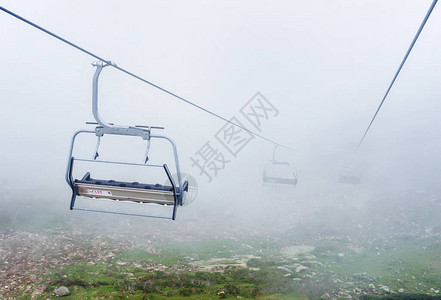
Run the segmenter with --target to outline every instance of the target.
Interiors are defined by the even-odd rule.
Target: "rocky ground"
[[[39,218],[25,217],[23,212],[0,219],[0,299],[31,298],[45,299],[54,297],[53,290],[63,284],[69,288],[74,296],[89,290],[99,294],[105,292],[96,290],[100,284],[112,289],[113,297],[163,292],[159,289],[146,291],[146,275],[164,271],[169,276],[183,276],[181,271],[191,278],[200,272],[214,273],[246,268],[248,276],[242,274],[236,286],[222,285],[221,279],[211,279],[219,284],[211,286],[213,291],[194,290],[192,286],[179,289],[181,297],[193,292],[206,293],[214,298],[260,296],[273,294],[296,298],[361,298],[365,297],[441,299],[441,205],[430,195],[415,193],[402,198],[379,197],[367,204],[341,202],[323,206],[301,221],[272,231],[264,221],[260,226],[232,223],[228,212],[202,220],[183,216],[180,223],[164,226],[157,222],[123,218],[95,217],[54,213],[57,218],[43,221]],[[278,280],[267,283],[263,276],[270,276]],[[257,291],[247,290],[251,284]],[[36,212],[35,207],[30,207],[31,212]],[[262,281],[251,281],[256,277]],[[247,285],[243,285],[240,280],[246,281]]]
[[[47,229],[37,233],[33,232],[9,230],[3,230],[0,234],[0,274],[0,294],[2,297],[15,296],[24,294],[37,295],[44,292],[48,283],[47,275],[55,268],[61,268],[79,262],[89,262],[93,263],[109,259],[122,250],[124,246],[109,240],[97,237],[93,237],[82,234],[81,235],[68,232],[62,232],[55,230]]]

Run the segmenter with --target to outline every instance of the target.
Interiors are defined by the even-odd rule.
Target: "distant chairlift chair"
[[[359,175],[357,174],[353,168],[348,168],[348,167],[343,169],[339,176],[338,181],[341,183],[357,185],[361,183],[361,179]]]
[[[70,210],[82,210],[118,214],[139,216],[170,219],[175,220],[176,216],[177,207],[183,205],[184,196],[188,189],[188,181],[182,183],[176,145],[169,137],[150,133],[152,129],[164,129],[160,127],[136,126],[127,126],[115,125],[103,121],[98,112],[98,82],[99,76],[103,68],[109,65],[102,62],[97,62],[92,64],[96,69],[93,80],[92,110],[96,123],[91,123],[99,125],[93,130],[81,130],[76,132],[73,137],[70,149],[69,160],[66,175],[66,180],[72,190],[72,194],[70,206]],[[128,165],[163,168],[171,185],[151,184],[146,184],[135,182],[127,182],[111,180],[93,179],[88,171],[81,179],[74,179],[72,173],[75,161],[81,161],[99,163],[122,165]],[[143,163],[137,163],[97,160],[100,142],[102,137],[107,134],[140,137],[147,142],[147,146],[144,158]],[[129,201],[141,203],[149,203],[169,206],[173,206],[172,216],[163,216],[94,209],[75,207],[76,196],[78,196],[94,199],[101,198],[120,201]],[[173,178],[166,164],[162,165],[147,164],[151,138],[163,139],[167,140],[172,146],[177,174],[177,183]],[[75,158],[72,156],[76,137],[81,133],[95,134],[97,137],[97,142],[93,159]]]
[[[276,145],[273,152],[273,159],[268,163],[263,172],[263,184],[278,185],[276,186],[294,187],[295,189],[298,179],[296,169],[294,165],[286,161],[280,161],[276,160],[276,152],[279,145]]]

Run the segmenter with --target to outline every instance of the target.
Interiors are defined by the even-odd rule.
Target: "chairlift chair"
[[[267,165],[264,169],[262,179],[263,177],[263,184],[268,184],[281,186],[292,187],[296,187],[298,180],[296,169],[294,165],[286,161],[280,161],[276,159],[276,151],[279,145],[276,145],[273,152],[273,158]]]
[[[352,168],[346,167],[348,168],[344,168],[340,174],[338,180],[340,183],[351,184],[352,184],[356,185],[361,183],[361,179],[359,175],[357,174],[353,168]]]
[[[140,126],[128,126],[116,125],[103,121],[100,116],[98,110],[98,82],[99,76],[103,68],[112,64],[104,63],[100,61],[92,64],[96,69],[93,79],[92,110],[96,123],[88,123],[97,125],[94,130],[80,130],[75,133],[72,139],[69,156],[69,160],[66,175],[66,180],[72,190],[72,195],[70,205],[70,210],[79,210],[128,215],[169,219],[175,220],[178,205],[182,207],[185,193],[188,191],[188,181],[182,182],[176,145],[170,138],[162,135],[152,134],[151,130],[162,129],[164,127]],[[73,178],[73,170],[75,161],[121,165],[141,166],[149,168],[162,168],[167,176],[170,185],[140,183],[111,180],[96,179],[88,172],[81,178]],[[98,159],[98,152],[101,140],[105,135],[114,135],[121,136],[140,137],[147,142],[143,163],[138,163],[118,161],[106,161]],[[107,199],[112,200],[154,204],[173,207],[172,215],[170,216],[114,211],[76,207],[75,204],[77,196],[93,199]],[[167,165],[165,164],[161,165],[147,164],[151,139],[162,139],[168,141],[171,145],[173,150],[177,181],[173,178]],[[81,134],[94,134],[97,138],[94,154],[92,158],[74,158],[73,153],[76,137]]]

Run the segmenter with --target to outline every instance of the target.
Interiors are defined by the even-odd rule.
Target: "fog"
[[[24,222],[19,216],[37,211],[39,218],[80,218],[83,227],[101,222],[121,222],[112,229],[117,232],[136,222],[139,229],[163,227],[183,230],[182,239],[193,239],[198,235],[214,236],[216,231],[260,230],[264,233],[281,232],[306,222],[333,222],[339,216],[358,214],[368,221],[371,205],[414,207],[440,196],[441,144],[441,86],[439,49],[441,45],[441,10],[435,9],[375,122],[358,152],[354,152],[428,8],[431,1],[351,1],[347,0],[319,1],[73,1],[4,1],[2,6],[104,58],[114,62],[119,66],[228,119],[235,117],[248,128],[295,151],[279,148],[279,159],[296,164],[299,180],[296,188],[276,188],[262,184],[262,171],[272,158],[274,145],[256,136],[234,156],[223,148],[215,136],[226,123],[112,68],[105,68],[100,79],[100,111],[104,120],[118,124],[164,126],[158,133],[171,137],[177,143],[181,170],[195,178],[198,188],[197,198],[188,206],[179,208],[176,221],[111,216],[69,211],[70,189],[64,179],[71,137],[76,130],[93,127],[84,123],[92,120],[91,97],[94,59],[4,13],[0,13],[0,83],[1,103],[0,154],[1,210],[12,217],[12,222]],[[219,149],[229,161],[210,181],[191,161],[207,141]],[[249,124],[239,111],[259,91],[279,112],[267,118],[258,129]],[[104,138],[100,156],[111,158],[127,151],[128,160],[141,162],[145,145],[138,142],[139,150],[128,146],[123,139]],[[173,157],[164,143],[152,142],[150,157],[154,162],[173,164]],[[338,176],[345,167],[355,168],[361,177],[361,185],[339,184]],[[77,151],[85,155],[93,155],[95,140],[81,141]],[[146,170],[145,183],[162,183],[164,179]],[[131,182],[130,171],[114,168],[113,173]]]

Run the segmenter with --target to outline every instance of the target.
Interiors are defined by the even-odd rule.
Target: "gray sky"
[[[340,168],[353,159],[351,155],[371,118],[432,1],[351,1],[129,1],[4,1],[0,5],[129,70],[227,118],[239,115],[239,109],[259,90],[280,112],[262,127],[262,134],[300,151],[280,154],[296,162],[301,178],[298,189],[303,185],[306,194],[321,183],[334,184]],[[0,128],[0,137],[2,141],[0,179],[8,177],[10,184],[22,179],[23,184],[64,187],[66,195],[70,192],[63,180],[69,144],[73,132],[84,127],[84,121],[92,121],[91,100],[92,58],[36,30],[4,13],[0,13],[0,87],[2,107],[0,117],[5,125]],[[406,175],[398,183],[433,181],[439,178],[441,86],[439,49],[441,45],[441,10],[437,6],[356,159],[372,182],[380,182],[394,174]],[[103,117],[109,121],[125,124],[165,125],[167,135],[173,137],[178,146],[183,171],[192,174],[197,178],[203,197],[231,196],[232,192],[225,192],[225,187],[231,187],[241,195],[245,193],[242,184],[252,189],[261,189],[261,172],[266,162],[271,159],[272,145],[257,139],[251,141],[211,183],[198,173],[189,160],[224,124],[220,121],[177,100],[111,69],[103,72],[100,98]],[[94,143],[87,146],[93,151]]]

